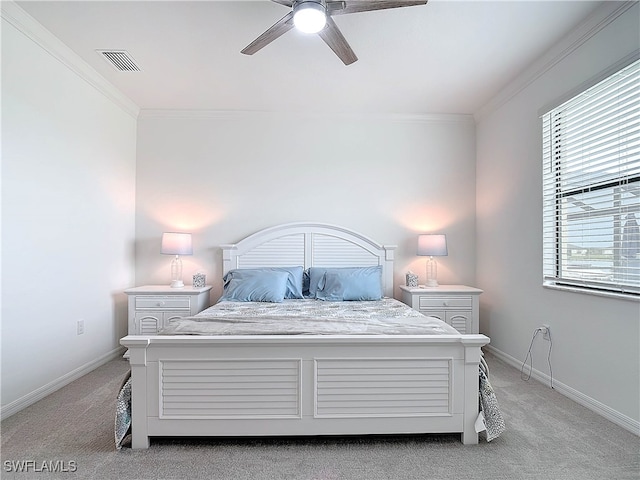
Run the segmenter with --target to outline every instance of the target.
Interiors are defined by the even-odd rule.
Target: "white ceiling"
[[[463,1],[431,0],[427,5],[333,17],[360,60],[346,67],[317,35],[305,35],[292,30],[252,56],[243,55],[239,51],[289,11],[287,7],[267,1],[22,1],[17,3],[140,107],[144,109],[303,111],[350,113],[440,113],[473,114],[508,82],[586,18],[602,2],[590,1]],[[95,52],[101,49],[126,49],[141,67],[142,72],[118,72]]]

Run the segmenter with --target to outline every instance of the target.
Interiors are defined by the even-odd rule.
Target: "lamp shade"
[[[422,256],[446,256],[448,255],[446,239],[446,235],[442,234],[424,234],[418,236],[418,244],[417,255]]]
[[[173,255],[192,255],[192,239],[190,233],[185,233],[167,232],[162,234],[161,252],[162,254]]]

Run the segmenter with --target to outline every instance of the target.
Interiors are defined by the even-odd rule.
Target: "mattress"
[[[457,330],[437,318],[428,317],[397,300],[388,298],[377,301],[330,302],[313,299],[286,300],[280,303],[252,302],[236,302],[222,301],[196,315],[173,320],[157,334],[162,335],[427,335],[460,334]]]

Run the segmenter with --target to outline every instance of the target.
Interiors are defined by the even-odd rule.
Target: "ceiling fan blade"
[[[293,0],[271,0],[272,2],[280,4],[288,7],[292,7],[293,5]]]
[[[292,19],[293,19],[293,12],[290,12],[283,17],[261,35],[243,49],[241,53],[248,55],[252,55],[294,27]]]
[[[336,0],[334,1],[327,1],[326,4],[327,15],[331,15],[336,11],[344,9],[346,6],[346,2],[342,0]]]
[[[328,2],[327,7],[331,15],[339,15],[355,13],[378,10],[405,7],[421,5],[425,5],[428,0],[357,0],[353,1],[346,1]]]
[[[317,34],[325,41],[325,42],[343,62],[346,66],[359,60],[340,31],[338,27],[331,17],[327,15],[326,22],[326,27]]]

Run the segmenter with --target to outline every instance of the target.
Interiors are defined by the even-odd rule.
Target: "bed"
[[[478,444],[478,435],[474,426],[479,412],[479,367],[482,347],[490,341],[485,335],[462,335],[449,328],[438,331],[436,319],[435,330],[353,333],[337,333],[333,330],[319,333],[278,331],[267,334],[194,332],[170,330],[154,336],[130,335],[120,340],[128,350],[131,369],[131,410],[132,448],[148,448],[152,437],[197,436],[279,436],[460,433],[463,444]],[[293,265],[304,269],[379,269],[381,293],[393,305],[393,263],[395,246],[382,245],[349,229],[318,223],[295,223],[276,226],[256,233],[236,243],[222,246],[223,274],[244,269],[267,269]],[[330,302],[311,300],[345,308],[365,302]],[[184,325],[202,320],[197,316],[185,320]],[[412,316],[417,313],[407,308],[400,316]],[[434,322],[418,313],[423,323]]]

